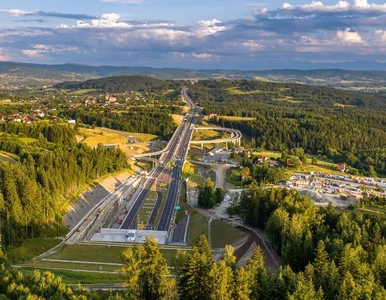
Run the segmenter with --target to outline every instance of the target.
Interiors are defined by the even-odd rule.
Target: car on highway
[[[136,230],[129,230],[127,236],[127,241],[130,242],[134,242],[136,237]]]

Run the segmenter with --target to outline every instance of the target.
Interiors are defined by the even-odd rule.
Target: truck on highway
[[[127,236],[127,241],[130,242],[134,242],[136,237],[136,230],[129,230]]]

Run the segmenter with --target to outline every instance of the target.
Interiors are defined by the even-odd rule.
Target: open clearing
[[[62,277],[63,282],[69,284],[102,284],[119,283],[123,281],[118,274],[108,274],[98,273],[82,272],[62,270],[40,269],[39,270],[43,272],[47,271],[52,273],[58,276]],[[32,274],[35,268],[22,268],[18,270],[27,276]]]
[[[315,165],[312,164],[312,159],[308,157],[307,162],[307,163],[302,165],[297,172],[303,172],[307,173],[312,172],[321,173],[336,174],[340,174],[342,173],[334,169],[337,166],[333,163],[329,162],[320,160],[317,157],[317,164]],[[281,158],[281,153],[279,152],[267,151],[256,151],[258,152],[253,152],[253,155],[258,156],[265,156],[269,158],[273,158],[276,159]]]
[[[224,245],[230,245],[247,235],[243,232],[232,226],[220,221],[216,220],[215,220],[211,222],[211,243],[213,248],[222,248],[226,246]]]
[[[364,214],[368,214],[375,215],[382,217],[382,216],[386,216],[386,209],[384,208],[378,207],[374,207],[366,206],[368,207],[361,208],[357,208],[356,211],[358,211]]]
[[[95,89],[80,89],[78,90],[69,92],[70,95],[82,95],[86,94],[90,92],[94,92],[97,90]]]
[[[243,91],[241,90],[237,87],[230,87],[232,88],[227,88],[226,91],[227,91],[234,95],[246,95],[262,93],[266,93],[265,91],[257,90],[247,91]]]
[[[56,262],[52,261],[36,260],[38,261],[33,261],[26,263],[20,266],[34,268],[36,268],[51,269],[49,268],[60,269],[85,270],[90,271],[96,271],[117,272],[120,268],[120,266],[98,264],[97,262],[93,264],[80,263],[68,262]]]
[[[26,137],[18,137],[19,140],[26,144],[29,144],[34,142],[38,140],[37,139]]]
[[[173,120],[178,127],[181,123],[184,117],[183,115],[173,114],[171,114],[171,116],[173,119]]]
[[[121,256],[122,252],[128,247],[122,246],[108,245],[104,246],[94,245],[66,245],[61,251],[45,258],[47,259],[53,259],[75,261],[91,261],[96,263],[100,262],[105,263],[123,263]],[[178,249],[160,249],[166,259],[169,266],[174,266],[176,254]]]
[[[93,129],[79,128],[79,132],[84,135],[85,139],[82,142],[87,144],[88,146],[93,147],[97,146],[99,144],[126,144],[128,143],[128,139],[116,133],[113,133],[102,129]]]
[[[204,129],[205,130],[198,130],[194,132],[192,141],[199,140],[210,140],[220,138],[223,136],[221,132],[217,131]]]
[[[80,128],[79,131],[84,138],[81,143],[86,143],[88,146],[93,147],[97,146],[98,144],[111,145],[116,145],[127,155],[139,154],[146,152],[150,150],[149,146],[149,142],[157,138],[157,136],[149,134],[139,133],[132,133],[109,130],[110,129],[100,128],[91,129],[85,128]],[[128,137],[132,137],[138,141],[138,143],[130,143]]]
[[[49,250],[59,244],[61,241],[60,239],[46,238],[48,239],[41,238],[36,239],[30,239],[24,240],[21,246],[17,248],[8,249],[7,254],[8,258],[14,263],[18,263],[20,262],[29,260]]]
[[[226,120],[235,121],[252,121],[256,119],[257,118],[251,117],[247,117],[231,116],[217,116],[217,118],[221,118]]]

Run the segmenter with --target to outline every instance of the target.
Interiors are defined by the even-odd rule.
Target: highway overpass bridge
[[[225,143],[226,145],[226,149],[228,149],[228,143],[232,142],[233,143],[240,146],[241,144],[242,133],[238,130],[228,128],[214,127],[197,127],[197,125],[194,129],[195,131],[202,130],[210,130],[227,132],[231,134],[231,136],[227,138],[222,138],[210,140],[199,140],[191,141],[190,144],[197,144],[201,145],[201,149],[203,149],[204,144],[214,144]]]
[[[221,131],[230,133],[231,136],[227,138],[223,138],[208,140],[195,140],[190,141],[190,144],[196,144],[201,145],[201,149],[203,149],[204,144],[216,144],[225,143],[226,145],[226,149],[228,149],[228,143],[233,143],[240,146],[241,144],[242,133],[238,130],[228,128],[216,127],[201,127],[194,126],[194,131],[203,130],[208,130]],[[168,145],[165,149],[155,152],[151,152],[134,155],[131,157],[135,158],[154,157],[160,155],[169,151],[169,143]]]

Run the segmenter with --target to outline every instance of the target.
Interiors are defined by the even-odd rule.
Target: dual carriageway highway
[[[160,158],[161,164],[155,167],[145,182],[140,188],[141,190],[136,199],[133,200],[133,204],[121,225],[120,229],[132,229],[136,228],[136,218],[138,213],[147,197],[148,194],[153,185],[166,175],[171,176],[171,180],[166,198],[165,203],[157,229],[160,231],[168,231],[173,212],[174,207],[178,199],[180,182],[182,173],[182,168],[189,146],[193,130],[193,125],[195,122],[196,107],[187,94],[187,88],[184,88],[181,93],[190,108],[189,118],[178,127],[168,144],[165,151],[159,152],[162,153]],[[146,228],[151,228],[160,205],[158,198],[157,201],[146,226]],[[176,158],[174,165],[171,170],[167,169],[168,162],[172,162]]]
[[[188,88],[185,87],[181,93],[184,99],[190,108],[188,115],[184,121],[179,125],[165,149],[161,151],[133,156],[134,158],[139,157],[148,157],[157,163],[144,182],[140,183],[128,204],[132,206],[127,208],[127,212],[119,229],[136,229],[136,224],[137,216],[146,199],[149,192],[153,185],[156,184],[157,200],[149,217],[148,222],[143,229],[150,230],[157,224],[153,224],[159,214],[159,210],[162,202],[161,183],[170,181],[169,187],[165,201],[156,230],[165,232],[169,230],[175,206],[178,202],[179,193],[183,166],[195,128],[197,108],[187,94]],[[115,202],[115,191],[111,196],[112,201],[103,199],[100,204],[96,205],[76,226],[67,236],[63,243],[74,243],[83,240],[82,236],[87,233],[87,236],[91,236],[95,230],[89,230],[83,229],[84,226],[89,227],[90,225],[88,219],[92,214],[94,215],[95,227],[101,228],[103,220],[99,217],[99,211],[103,214],[108,213]],[[231,133],[231,137],[226,139],[230,141],[241,138],[241,133],[232,129],[223,129]],[[156,156],[161,156],[158,160],[150,158]],[[169,164],[173,164],[173,168],[168,168]],[[217,128],[212,128],[215,130],[222,130]],[[224,142],[220,139],[219,142]]]

